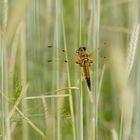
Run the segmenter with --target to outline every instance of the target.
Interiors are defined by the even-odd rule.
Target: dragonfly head
[[[80,56],[85,53],[86,49],[86,47],[81,47],[77,49],[76,52],[79,56]]]

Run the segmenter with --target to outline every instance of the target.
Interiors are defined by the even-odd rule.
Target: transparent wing
[[[57,62],[64,64],[70,63],[71,65],[73,63],[74,64],[76,60],[76,55],[74,51],[73,52],[69,51],[59,48],[58,48],[54,46],[49,45],[47,48],[47,53],[49,54],[47,60],[48,63]]]

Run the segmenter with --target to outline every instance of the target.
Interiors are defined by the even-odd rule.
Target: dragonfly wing
[[[76,58],[75,60],[76,55],[75,57],[74,52],[69,51],[59,48],[49,45],[47,48],[47,52],[49,55],[49,57],[47,61],[50,62],[56,62],[54,61],[61,63],[75,63]]]

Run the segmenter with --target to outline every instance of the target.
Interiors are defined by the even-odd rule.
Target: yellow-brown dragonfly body
[[[76,64],[78,64],[82,67],[83,71],[84,77],[86,81],[89,91],[91,91],[91,87],[90,74],[89,68],[90,66],[93,62],[93,61],[90,57],[90,55],[87,51],[85,47],[81,47],[75,52],[77,53],[79,58],[76,62]]]

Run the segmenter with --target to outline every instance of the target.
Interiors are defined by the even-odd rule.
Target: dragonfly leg
[[[80,59],[76,61],[76,64],[81,64],[82,62]]]
[[[79,64],[81,68],[83,65],[82,59],[81,61],[80,59],[76,61],[76,64]]]

